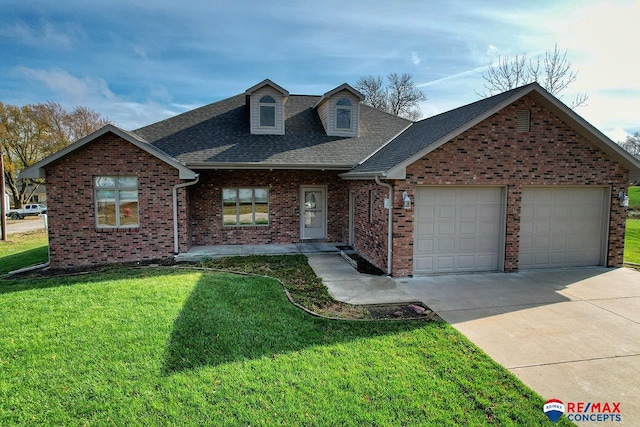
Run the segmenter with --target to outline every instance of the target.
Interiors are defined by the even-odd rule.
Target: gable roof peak
[[[288,91],[279,85],[275,83],[269,79],[266,79],[251,87],[245,91],[245,95],[250,95],[260,89],[266,86],[269,86],[281,93],[285,97],[289,95]]]
[[[358,98],[361,102],[364,101],[365,97],[362,93],[353,88],[352,86],[347,83],[343,83],[337,87],[325,93],[316,103],[313,108],[315,108],[321,104],[324,101],[328,99],[337,93],[344,90],[348,91]]]

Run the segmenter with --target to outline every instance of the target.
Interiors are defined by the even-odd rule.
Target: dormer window
[[[250,130],[251,134],[272,135],[285,135],[285,119],[286,121],[285,107],[289,94],[285,89],[266,78],[265,80],[250,88],[245,91],[246,98],[249,111]]]
[[[324,94],[316,103],[314,107],[317,111],[327,135],[331,136],[348,137],[359,137],[359,132],[360,104],[364,99],[364,95],[354,89],[346,83]]]
[[[276,124],[276,102],[274,98],[269,95],[265,95],[260,98],[259,103],[259,126],[265,128],[275,128]]]
[[[345,98],[340,98],[336,103],[336,129],[349,130],[352,128],[352,105],[351,101]]]

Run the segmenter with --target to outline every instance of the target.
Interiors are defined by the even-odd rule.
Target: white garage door
[[[503,189],[498,187],[420,187],[416,189],[415,206],[414,253],[414,275],[451,272],[494,271],[499,270],[502,237],[503,209]]]
[[[534,268],[601,265],[604,245],[604,224],[606,216],[604,207],[606,192],[604,188],[523,188],[521,219],[519,265],[519,269]]]

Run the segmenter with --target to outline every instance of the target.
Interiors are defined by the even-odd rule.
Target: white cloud
[[[44,22],[40,27],[32,27],[22,22],[18,22],[11,25],[7,25],[0,27],[0,37],[8,38],[22,44],[33,46],[40,46],[50,48],[70,48],[80,39],[84,37],[84,31],[77,24],[69,23],[60,23],[57,26],[49,22]]]
[[[77,77],[62,69],[44,70],[21,67],[17,67],[16,72],[30,81],[28,86],[32,86],[38,82],[42,83],[53,93],[53,99],[69,109],[78,106],[85,106],[100,113],[120,126],[126,129],[132,129],[167,118],[185,110],[179,107],[173,110],[152,99],[141,102],[136,102],[114,94],[104,79],[97,77]],[[150,95],[159,96],[164,102],[171,97],[165,87],[153,89]]]
[[[620,127],[616,128],[610,129],[603,129],[602,132],[612,140],[615,142],[622,142],[626,140],[627,136],[628,136],[632,135]]]
[[[81,104],[85,104],[93,99],[98,98],[111,101],[115,101],[116,97],[109,88],[105,80],[100,78],[92,78],[88,77],[82,78],[75,77],[66,71],[61,69],[43,70],[24,67],[17,67],[16,72],[33,81],[38,81],[43,83],[52,91],[72,103]]]
[[[412,52],[412,63],[415,65],[420,65],[421,61],[421,60],[417,53],[416,52]]]

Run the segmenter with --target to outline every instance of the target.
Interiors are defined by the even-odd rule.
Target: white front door
[[[301,210],[301,239],[326,239],[326,187],[301,187],[301,199],[302,203]]]

